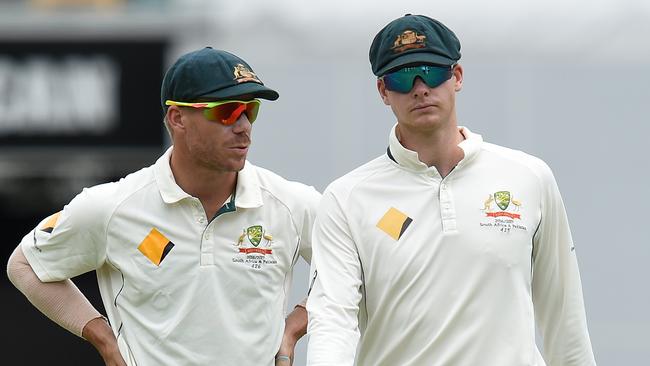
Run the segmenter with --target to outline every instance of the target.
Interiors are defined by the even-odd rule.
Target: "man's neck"
[[[443,178],[448,175],[451,171],[464,157],[464,151],[457,145],[465,139],[455,124],[442,128],[424,132],[420,131],[414,131],[404,126],[398,124],[396,130],[397,138],[404,147],[410,150],[417,152],[419,160],[430,167],[434,166]]]
[[[191,163],[180,154],[172,151],[170,166],[176,182],[181,189],[192,196],[199,199],[205,211],[207,219],[213,217],[226,200],[234,192],[237,181],[238,172],[220,172],[208,169]]]

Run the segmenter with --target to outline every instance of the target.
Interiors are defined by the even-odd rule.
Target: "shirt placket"
[[[453,233],[457,231],[457,225],[455,208],[452,191],[450,184],[443,179],[439,187],[439,192],[440,216],[441,214],[443,233]]]
[[[213,247],[213,243],[211,240],[211,230],[203,207],[198,199],[194,199],[193,206],[193,214],[194,222],[197,226],[201,234],[200,239],[200,264],[203,266],[214,265]]]

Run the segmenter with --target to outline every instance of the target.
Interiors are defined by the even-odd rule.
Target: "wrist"
[[[116,343],[116,340],[111,328],[105,317],[102,316],[91,320],[85,325],[82,331],[82,337],[94,346],[98,351],[102,352],[113,347]]]
[[[287,318],[285,322],[285,328],[284,333],[285,339],[290,340],[293,344],[297,343],[300,338],[306,334],[306,329],[307,313],[305,308],[301,306],[296,306],[289,316]]]

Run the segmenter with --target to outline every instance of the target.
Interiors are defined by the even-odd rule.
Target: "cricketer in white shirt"
[[[212,218],[207,217],[200,201],[182,190],[175,182],[169,163],[172,147],[154,165],[129,175],[122,180],[85,189],[60,212],[44,220],[21,241],[22,250],[39,279],[44,282],[60,281],[96,269],[101,297],[122,355],[129,366],[164,365],[275,365],[274,357],[282,340],[288,296],[291,285],[293,267],[300,255],[309,262],[311,255],[311,230],[320,194],[312,187],[286,180],[267,170],[246,162],[243,170],[239,171],[235,193]]]
[[[314,278],[307,304],[309,315],[308,365],[419,366],[448,366],[595,365],[588,332],[576,254],[562,200],[552,172],[543,161],[525,153],[483,142],[481,136],[461,127],[463,158],[443,180],[436,169],[418,161],[418,154],[403,147],[397,138],[394,127],[390,134],[388,152],[333,182],[325,191],[314,228],[312,271]],[[543,353],[536,347],[536,324],[543,338]]]

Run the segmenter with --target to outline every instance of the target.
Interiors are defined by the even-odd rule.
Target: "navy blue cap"
[[[447,66],[455,64],[460,58],[460,42],[454,33],[439,21],[423,15],[407,15],[394,20],[384,27],[374,38],[369,51],[369,57],[373,73],[377,76],[381,76],[389,72],[408,65],[421,64],[429,64]]]
[[[161,103],[164,111],[168,110],[165,101],[170,100],[181,102],[216,101],[230,99],[235,97],[258,98],[270,100],[275,100],[280,96],[277,92],[265,86],[249,65],[244,60],[233,54],[222,50],[217,50],[210,47],[206,47],[183,55],[169,68],[164,77],[161,89]]]

